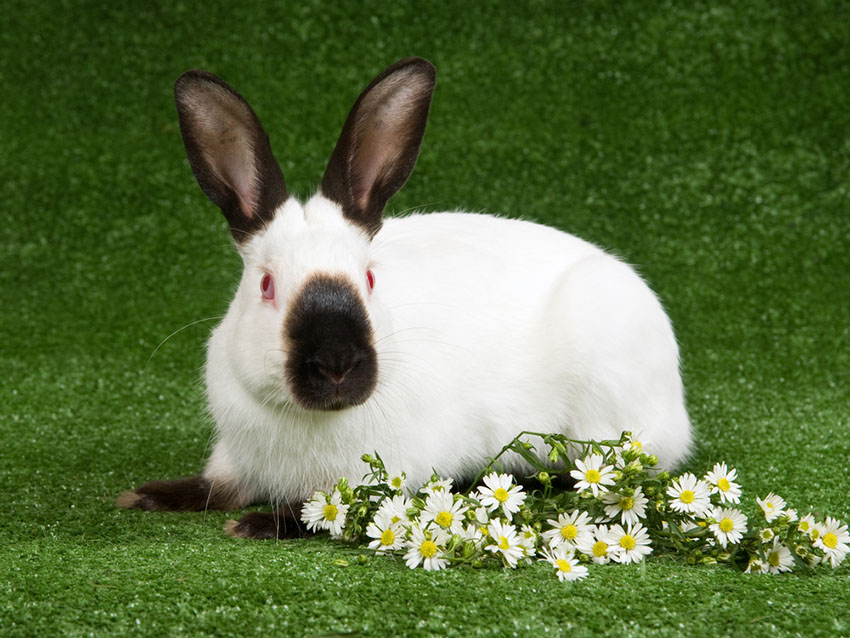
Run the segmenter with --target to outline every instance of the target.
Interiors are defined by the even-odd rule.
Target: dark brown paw
[[[172,481],[153,481],[145,484],[133,491],[122,492],[115,501],[116,506],[127,509],[140,509],[148,511],[199,511],[217,509],[233,509],[239,505],[233,502],[232,492],[213,485],[201,475]]]
[[[228,520],[225,525],[225,530],[227,534],[235,538],[241,538],[262,540],[269,539],[299,538],[308,535],[306,528],[291,510],[283,510],[275,512],[254,512],[247,514],[238,520]]]

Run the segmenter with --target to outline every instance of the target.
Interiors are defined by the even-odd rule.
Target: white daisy
[[[740,502],[741,492],[740,485],[735,482],[737,475],[736,469],[727,469],[725,461],[714,465],[713,469],[705,475],[704,479],[711,487],[711,494],[718,494],[722,503],[732,503],[736,504]]]
[[[500,553],[506,566],[511,568],[515,568],[519,559],[523,557],[523,549],[520,544],[520,539],[516,532],[515,527],[509,523],[504,523],[499,520],[493,520],[487,528],[488,534],[495,544],[486,546],[485,549],[494,553]]]
[[[383,501],[375,514],[375,518],[382,517],[388,517],[391,523],[397,523],[406,524],[410,522],[408,512],[412,507],[412,500],[402,495],[396,495]]]
[[[424,524],[433,520],[437,525],[451,534],[460,534],[463,528],[463,517],[468,508],[464,506],[461,500],[456,500],[450,492],[441,491],[434,493],[427,497],[424,508],[419,517],[420,524]]]
[[[792,570],[793,564],[793,559],[790,550],[785,545],[780,542],[779,538],[775,538],[772,547],[766,553],[766,559],[764,562],[764,567],[768,573],[776,574]]]
[[[481,504],[491,512],[501,507],[505,517],[510,519],[513,513],[518,512],[526,497],[521,487],[513,484],[512,476],[493,472],[483,478],[484,485],[478,488]]]
[[[552,528],[545,531],[541,535],[549,545],[555,548],[563,546],[567,549],[573,549],[583,542],[592,539],[594,527],[588,514],[579,510],[573,510],[570,514],[564,513],[560,514],[557,519],[550,519],[546,521]]]
[[[767,569],[766,563],[762,561],[755,555],[751,557],[746,569],[745,568],[745,573],[762,574],[766,573]]]
[[[407,566],[412,569],[422,564],[425,570],[434,571],[442,569],[449,563],[442,555],[446,545],[450,538],[448,534],[440,528],[431,526],[424,528],[415,522],[411,527],[409,533],[408,550],[404,557]]]
[[[401,494],[406,486],[406,473],[401,471],[395,472],[389,474],[387,482],[389,486],[397,492]]]
[[[774,539],[775,535],[771,528],[762,528],[758,533],[759,538],[762,543],[767,543]]]
[[[447,479],[435,480],[429,481],[419,490],[427,495],[431,495],[437,492],[451,492],[453,481],[452,477]]]
[[[724,549],[728,543],[735,544],[739,542],[742,536],[747,530],[746,524],[748,519],[742,512],[736,509],[726,508],[715,508],[711,514],[711,517],[715,522],[709,525],[709,529],[713,532],[717,540]]]
[[[607,564],[611,559],[612,554],[607,540],[609,535],[609,530],[607,526],[603,525],[596,525],[593,530],[593,534],[588,537],[582,537],[578,542],[577,549],[591,558],[595,564]]]
[[[329,531],[332,537],[337,538],[341,536],[344,527],[349,505],[342,503],[340,491],[336,488],[330,496],[322,492],[315,492],[312,498],[302,507],[301,520],[306,524],[308,531]]]
[[[481,526],[476,523],[468,523],[463,529],[460,534],[461,539],[465,541],[472,541],[478,548],[484,539],[484,531]]]
[[[623,524],[633,524],[638,523],[640,519],[645,517],[648,500],[643,494],[641,487],[637,487],[634,491],[633,495],[629,496],[609,492],[602,495],[602,500],[606,504],[605,511],[610,519],[614,519],[619,515],[620,519]]]
[[[531,526],[526,524],[527,525],[522,525],[519,535],[519,544],[523,551],[523,557],[528,558],[533,557],[536,553],[538,534]]]
[[[756,498],[757,501],[764,513],[765,518],[767,522],[771,522],[783,514],[783,509],[787,503],[780,496],[776,495],[771,492],[763,499]]]
[[[602,465],[603,461],[603,457],[598,454],[591,454],[583,459],[576,459],[575,464],[577,469],[571,471],[569,475],[577,480],[575,488],[579,493],[589,488],[595,498],[600,494],[608,491],[606,486],[614,484],[614,468],[610,465]]]
[[[588,572],[587,567],[580,564],[575,558],[573,554],[564,547],[554,548],[546,547],[541,550],[541,555],[544,557],[539,560],[548,562],[555,567],[559,581],[573,581],[582,579],[586,577]]]
[[[675,480],[667,490],[667,495],[671,497],[669,504],[672,509],[678,512],[683,512],[702,517],[706,515],[710,508],[710,503],[708,486],[703,480],[698,480],[693,473],[685,473]]]
[[[374,518],[367,526],[366,531],[366,535],[374,540],[369,543],[368,547],[376,551],[377,554],[383,554],[402,549],[405,544],[405,531],[403,526],[399,522],[393,523],[391,517],[376,514]]]
[[[814,546],[822,550],[833,568],[837,567],[844,559],[850,550],[850,536],[847,525],[842,525],[840,521],[831,517],[827,517],[824,523],[821,527],[818,539],[813,542]]]
[[[618,524],[611,527],[607,538],[612,559],[623,564],[642,561],[644,557],[652,552],[649,537],[646,530],[641,524],[630,525],[625,529]]]

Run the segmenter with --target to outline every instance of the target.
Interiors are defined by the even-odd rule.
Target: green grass
[[[850,633],[850,568],[816,576],[748,577],[724,568],[693,568],[655,557],[641,567],[596,568],[582,584],[559,585],[542,565],[509,573],[496,569],[426,573],[380,557],[358,564],[356,551],[321,539],[277,543],[238,542],[223,535],[224,513],[156,514],[115,510],[114,495],[145,480],[194,474],[201,468],[211,439],[199,380],[209,320],[164,339],[184,325],[223,314],[240,273],[222,215],[202,196],[187,166],[171,98],[172,82],[183,70],[200,66],[223,76],[249,98],[267,128],[291,190],[303,196],[315,189],[348,107],[369,78],[398,58],[414,54],[430,58],[438,67],[438,86],[418,169],[390,209],[462,207],[538,219],[602,244],[637,266],[664,301],[677,329],[697,447],[685,469],[702,472],[718,459],[737,467],[748,499],[774,489],[795,506],[850,519],[850,409],[850,9],[846,3],[812,2],[474,4],[292,3],[35,3],[14,0],[4,4],[0,42],[0,439],[0,635],[254,634],[291,635],[636,635],[837,635]]]

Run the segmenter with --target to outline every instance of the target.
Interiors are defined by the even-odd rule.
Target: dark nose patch
[[[283,330],[289,353],[286,365],[287,379],[295,401],[302,407],[319,410],[336,410],[362,403],[373,393],[377,380],[377,358],[373,343],[373,333],[364,304],[353,283],[343,276],[317,274],[307,282],[295,299],[285,320]]]

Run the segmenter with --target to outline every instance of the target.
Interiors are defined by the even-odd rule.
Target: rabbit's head
[[[376,306],[379,266],[370,262],[370,243],[381,228],[384,208],[389,198],[405,183],[413,168],[423,136],[435,80],[434,67],[425,60],[410,57],[387,68],[363,91],[349,114],[325,172],[318,193],[303,205],[287,194],[284,179],[261,124],[248,103],[217,76],[201,71],[189,71],[176,80],[175,91],[180,127],[190,164],[202,190],[223,212],[244,263],[242,279],[228,313],[225,345],[234,375],[260,402],[293,403],[312,410],[336,410],[364,403],[375,389],[379,374],[373,325],[380,311]]]

